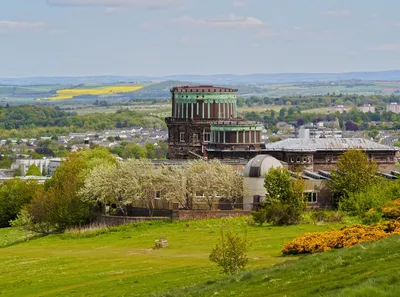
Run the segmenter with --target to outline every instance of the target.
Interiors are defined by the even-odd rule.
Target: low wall
[[[135,223],[145,221],[171,221],[171,217],[133,217],[113,216],[109,216],[101,215],[96,219],[96,223],[108,225],[106,226],[115,226],[124,224],[129,223]]]
[[[246,216],[251,214],[251,211],[241,210],[180,210],[178,211],[173,211],[172,218],[173,221],[178,220],[192,220],[205,219],[220,218],[229,217]]]

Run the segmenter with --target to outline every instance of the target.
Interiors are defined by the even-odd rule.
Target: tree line
[[[134,159],[122,162],[118,161],[105,149],[94,149],[70,153],[66,159],[56,171],[52,178],[48,180],[42,185],[32,182],[26,182],[16,179],[7,181],[0,186],[0,227],[7,227],[12,221],[38,233],[47,234],[54,232],[61,232],[70,227],[82,225],[94,220],[96,216],[105,211],[106,207],[112,207],[118,210],[121,214],[126,215],[128,206],[133,204],[138,205],[148,210],[149,215],[153,214],[157,200],[172,201],[179,204],[179,208],[191,209],[198,204],[208,209],[213,209],[222,197],[234,208],[238,199],[243,196],[243,178],[231,166],[223,164],[218,160],[206,161],[190,161],[181,166],[161,166],[156,169],[151,161],[144,159]]]
[[[267,128],[274,128],[278,122],[283,122],[292,123],[299,126],[309,123],[316,123],[321,121],[328,122],[332,122],[337,120],[341,129],[346,130],[356,131],[360,130],[377,129],[383,130],[388,129],[400,129],[400,114],[396,114],[392,112],[383,111],[381,112],[369,112],[365,113],[355,108],[354,108],[347,112],[345,111],[341,113],[339,112],[324,114],[301,112],[293,107],[288,108],[284,107],[278,113],[274,110],[267,110],[263,112],[246,112],[244,116],[246,120],[257,121],[263,122]],[[390,122],[393,124],[389,125],[385,124],[384,122]],[[371,124],[371,122],[381,122],[377,124]]]
[[[63,128],[68,127],[72,132],[76,129],[91,130],[99,131],[107,129],[120,128],[128,128],[133,126],[152,127],[163,127],[165,124],[162,120],[147,113],[134,111],[126,109],[121,109],[114,113],[107,114],[105,113],[96,113],[84,115],[79,115],[74,112],[67,112],[62,110],[58,107],[53,107],[30,105],[20,105],[18,106],[12,106],[4,107],[0,106],[0,131],[27,128],[33,129],[43,127],[52,127]]]

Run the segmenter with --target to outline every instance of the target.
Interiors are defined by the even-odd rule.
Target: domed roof
[[[270,169],[271,168],[279,168],[283,167],[280,161],[277,159],[269,155],[258,155],[252,159],[245,165],[244,172],[244,176],[247,177],[263,177]]]

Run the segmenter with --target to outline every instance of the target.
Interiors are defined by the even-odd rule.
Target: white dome
[[[257,155],[257,156],[253,158],[245,165],[244,172],[244,176],[247,177],[263,177],[270,169],[271,168],[281,168],[283,167],[280,161],[277,159],[269,155]]]

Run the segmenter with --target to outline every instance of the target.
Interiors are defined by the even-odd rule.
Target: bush
[[[308,233],[301,237],[298,237],[284,245],[282,249],[282,254],[300,254],[321,252],[344,247],[349,247],[363,242],[370,241],[370,242],[385,238],[391,235],[396,235],[400,234],[400,221],[392,221],[392,222],[370,226],[357,225],[349,227],[344,227],[339,230],[334,230],[332,231]]]
[[[381,208],[382,214],[383,217],[386,218],[391,219],[395,219],[400,218],[400,198],[398,198],[386,204]]]
[[[381,221],[383,216],[381,211],[372,209],[371,210],[367,212],[363,215],[361,219],[363,224],[368,225],[375,224]]]
[[[272,203],[274,204],[267,205],[265,208],[266,221],[271,223],[274,225],[288,225],[300,223],[303,210],[297,207],[291,205],[285,204],[278,204]]]
[[[0,185],[0,227],[9,227],[10,223],[9,222],[17,218],[18,213],[20,212],[24,205],[28,204],[32,199],[36,192],[42,188],[42,185],[40,185],[35,182],[28,182],[18,179],[12,179],[7,181]]]
[[[222,272],[230,275],[237,274],[240,270],[244,270],[244,269],[248,262],[248,259],[246,255],[249,247],[247,237],[242,237],[236,234],[229,232],[225,235],[221,229],[221,235],[219,239],[219,242],[216,246],[212,251],[209,257],[210,260],[215,263],[222,268]]]
[[[335,222],[341,222],[343,218],[343,213],[339,211],[332,211],[322,210],[318,210],[316,211],[312,211],[311,218],[314,222],[328,222],[326,223]]]
[[[266,210],[264,209],[260,209],[260,210],[252,212],[252,217],[253,221],[259,225],[260,227],[266,220]]]
[[[395,181],[381,181],[377,183],[374,183],[365,190],[360,192],[350,193],[346,199],[340,201],[339,205],[339,209],[343,211],[347,212],[353,215],[362,215],[368,211],[373,208],[378,208],[396,198],[400,196],[400,190],[399,183]]]

